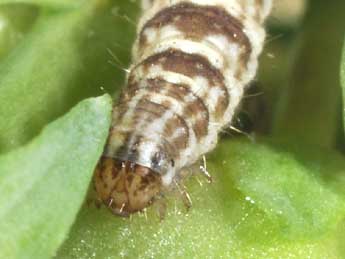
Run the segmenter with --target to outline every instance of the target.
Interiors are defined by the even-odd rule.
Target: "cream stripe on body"
[[[117,148],[124,143],[124,133],[130,136],[129,146],[133,144],[140,136],[144,139],[137,146],[138,156],[134,162],[152,168],[150,163],[155,152],[161,152],[159,148],[164,141],[171,142],[179,136],[182,128],[176,128],[172,136],[164,136],[166,123],[175,115],[183,116],[183,111],[187,105],[191,105],[191,99],[186,97],[179,103],[170,96],[165,97],[147,90],[146,80],[158,78],[175,85],[186,85],[194,95],[201,99],[208,109],[209,117],[207,124],[207,134],[199,138],[195,137],[192,127],[196,122],[198,117],[189,118],[183,117],[189,130],[187,147],[178,150],[178,156],[174,158],[174,163],[170,164],[169,157],[164,158],[162,170],[157,172],[162,174],[164,184],[169,185],[176,174],[183,168],[195,163],[201,156],[214,148],[217,142],[217,136],[220,130],[229,124],[242,97],[245,86],[252,80],[256,73],[258,56],[262,49],[265,35],[262,23],[269,12],[271,5],[271,0],[191,0],[187,1],[177,0],[145,0],[142,5],[145,11],[139,22],[138,37],[133,50],[133,65],[130,70],[128,90],[131,83],[139,87],[125,104],[128,110],[121,120],[117,120],[115,112],[113,133],[110,137],[110,142],[106,151],[107,156],[116,157]],[[206,60],[209,64],[207,69],[210,73],[192,71],[187,68],[181,72],[177,72],[162,66],[154,64],[145,69],[147,60],[154,55],[161,53],[168,55],[171,50],[187,54],[186,58],[198,57]],[[136,124],[131,118],[138,103],[145,96],[153,103],[169,105],[161,117],[156,118],[148,123],[140,122]],[[205,27],[205,31],[193,32],[187,27],[190,20],[190,26],[194,26],[193,22],[183,15],[188,11],[193,18],[204,20],[208,17],[216,21],[218,27],[213,32]],[[220,101],[225,94],[229,95],[227,107],[219,117],[217,113]],[[222,76],[219,80],[224,81],[226,94],[219,85],[211,82],[211,71],[214,78],[218,78],[214,71],[219,71]],[[162,19],[157,27],[154,19]],[[181,27],[180,20],[185,22],[185,27]],[[203,18],[202,11],[208,12]],[[143,113],[142,120],[148,119]],[[177,13],[173,17],[169,17],[173,12]],[[173,66],[167,62],[167,67]],[[181,8],[183,4],[185,9]]]

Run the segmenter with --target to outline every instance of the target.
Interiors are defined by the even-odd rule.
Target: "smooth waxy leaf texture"
[[[105,210],[88,207],[82,209],[68,239],[58,254],[58,258],[88,258],[94,256],[98,258],[116,258],[120,257],[131,258],[191,258],[196,255],[201,258],[216,258],[222,256],[226,258],[254,258],[258,259],[277,258],[340,258],[340,245],[335,237],[338,232],[334,231],[345,215],[344,197],[336,189],[328,188],[323,179],[328,170],[338,170],[340,175],[344,174],[345,162],[339,154],[333,154],[335,160],[331,167],[324,166],[323,161],[316,160],[323,152],[315,152],[305,165],[292,152],[280,150],[274,146],[242,141],[227,141],[221,144],[210,159],[208,165],[214,179],[213,183],[209,184],[202,180],[203,187],[195,180],[201,176],[194,176],[187,184],[194,204],[188,213],[183,206],[180,197],[171,197],[165,217],[161,222],[155,212],[158,206],[149,210],[147,215],[134,215],[130,220],[115,217]]]
[[[85,100],[71,110],[68,114],[47,126],[40,135],[27,145],[0,157],[0,258],[47,258],[53,255],[66,236],[84,199],[94,168],[101,153],[106,139],[110,123],[111,103],[110,97],[106,95],[102,97]]]

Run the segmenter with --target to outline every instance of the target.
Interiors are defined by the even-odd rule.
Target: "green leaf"
[[[218,165],[225,163],[222,167],[229,173],[229,181],[233,181],[237,189],[251,201],[255,201],[256,206],[272,220],[272,224],[282,231],[279,235],[281,239],[296,240],[306,240],[316,238],[334,229],[345,216],[345,193],[340,191],[337,185],[341,179],[341,184],[345,184],[345,161],[343,156],[334,151],[300,143],[294,146],[278,142],[266,142],[266,144],[238,142],[228,147],[221,145],[213,161]],[[247,225],[248,229],[256,227],[256,222],[254,226]],[[251,238],[255,239],[255,235],[250,233]]]
[[[343,108],[342,111],[344,129],[345,131],[345,39],[344,41],[342,55],[341,63],[340,74],[340,78],[342,89],[342,94],[343,98],[342,107]]]
[[[128,46],[135,32],[129,33],[125,37],[120,33],[115,32],[123,29],[128,31],[133,26],[118,15],[114,15],[115,11],[122,12],[128,8],[132,7],[130,14],[134,14],[137,9],[128,1],[113,12],[113,4],[104,4],[100,1],[88,1],[81,9],[65,12],[43,12],[32,30],[0,65],[0,152],[8,151],[24,144],[39,132],[43,126],[64,113],[83,98],[100,95],[105,92],[114,93],[116,89],[121,87],[123,76],[120,69],[109,63],[113,61],[110,51],[126,64],[128,53],[123,51],[123,46]]]
[[[102,97],[85,100],[72,109],[68,114],[47,126],[37,138],[27,145],[21,148],[0,157],[0,258],[47,258],[53,255],[66,236],[84,199],[93,170],[102,151],[107,136],[110,123],[111,105],[111,98],[106,95]]]
[[[64,8],[62,9],[69,8],[74,8],[79,6],[84,3],[85,4],[87,4],[87,1],[90,1],[88,0],[0,0],[0,5],[3,4],[12,4],[16,3],[25,4],[31,4],[45,7],[58,8]]]
[[[26,34],[32,26],[38,14],[38,8],[30,5],[14,4],[12,5],[0,5],[0,60],[12,50],[20,41],[24,39]]]
[[[330,167],[322,161],[314,160],[318,155],[310,157],[310,163],[303,164],[295,153],[280,150],[272,145],[239,141],[224,141],[209,159],[208,168],[213,177],[213,183],[209,184],[202,180],[201,176],[194,175],[187,183],[187,188],[192,198],[193,206],[188,212],[183,206],[180,196],[171,194],[168,200],[168,208],[165,218],[160,222],[156,212],[158,204],[147,211],[147,218],[144,214],[133,215],[131,219],[124,219],[114,216],[104,208],[100,210],[94,207],[83,207],[69,237],[59,251],[57,258],[116,258],[120,257],[131,258],[221,258],[253,258],[258,259],[277,258],[288,258],[339,259],[341,247],[337,228],[345,215],[345,207],[343,196],[323,181],[324,174],[336,169],[344,176],[345,162],[342,156],[335,153],[329,154],[336,160]],[[202,186],[198,183],[201,179]]]
[[[49,109],[47,103],[51,102],[50,98],[54,98],[56,105],[60,102],[68,100],[66,94],[64,87],[59,88],[58,86],[68,85],[67,83],[78,70],[78,53],[77,42],[71,43],[78,33],[78,27],[85,23],[85,12],[78,11],[67,14],[57,14],[50,17],[44,16],[40,18],[33,31],[23,43],[1,64],[0,71],[0,93],[1,99],[0,114],[2,119],[0,122],[0,144],[2,151],[6,151],[23,143],[30,139],[33,130],[37,124],[44,125],[47,121],[47,117],[58,113],[56,108]]]

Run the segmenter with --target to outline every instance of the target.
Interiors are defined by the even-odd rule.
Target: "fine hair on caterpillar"
[[[113,110],[112,124],[104,153],[95,171],[94,184],[100,200],[106,204],[114,213],[125,216],[144,209],[150,205],[163,193],[181,178],[182,172],[199,160],[216,146],[219,133],[231,123],[244,91],[245,86],[254,78],[257,67],[258,57],[263,47],[265,35],[263,23],[270,10],[271,0],[143,0],[143,14],[138,25],[138,35],[133,48],[133,63],[127,76],[127,84]]]

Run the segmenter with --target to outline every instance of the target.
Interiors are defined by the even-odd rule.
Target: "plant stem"
[[[304,22],[304,27],[300,37],[301,46],[291,74],[291,79],[282,94],[280,100],[280,104],[274,119],[273,130],[273,134],[286,137],[298,141],[303,141],[327,147],[333,147],[336,143],[337,132],[340,124],[340,113],[341,97],[339,77],[339,70],[342,42],[345,29],[345,17],[342,10],[345,10],[345,1],[334,1],[326,3],[321,0],[312,0]]]

